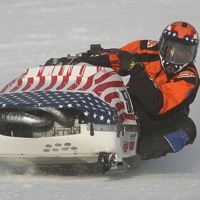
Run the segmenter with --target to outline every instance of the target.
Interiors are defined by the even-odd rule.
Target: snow
[[[87,50],[91,44],[100,43],[105,48],[116,47],[120,47],[129,42],[139,39],[151,39],[158,40],[163,29],[166,25],[174,21],[180,20],[187,21],[194,25],[200,33],[199,21],[200,15],[199,11],[200,1],[194,0],[123,0],[75,0],[16,0],[2,0],[0,6],[0,61],[1,65],[0,84],[1,87],[19,75],[28,67],[34,67],[45,63],[46,60],[52,57],[61,57],[67,55],[68,53],[73,54]],[[34,169],[28,169],[25,174],[13,174],[9,166],[0,163],[0,199],[6,200],[11,199],[19,200],[23,199],[27,200],[44,199],[77,199],[75,200],[83,199],[87,200],[116,199],[164,200],[169,199],[173,200],[186,199],[196,200],[200,198],[200,165],[199,150],[200,140],[198,136],[194,144],[180,152],[175,154],[171,154],[159,159],[141,162],[138,157],[130,159],[131,169],[125,174],[118,176],[111,177],[88,174],[74,174],[70,175],[66,174],[52,173],[42,174]],[[196,122],[198,133],[200,129],[199,114],[199,105],[200,95],[198,94],[195,102],[191,107],[191,116]],[[200,55],[198,55],[196,65],[200,67]]]

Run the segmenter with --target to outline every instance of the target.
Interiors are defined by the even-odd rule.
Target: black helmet
[[[168,25],[163,31],[159,41],[160,49],[160,54],[162,65],[164,69],[168,74],[172,74],[177,72],[181,70],[189,63],[193,62],[195,59],[199,42],[199,37],[198,33],[194,27],[190,24],[186,22],[178,21]]]

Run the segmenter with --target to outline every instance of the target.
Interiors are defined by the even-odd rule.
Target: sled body
[[[138,129],[131,101],[122,78],[111,69],[102,67],[94,66],[84,63],[80,63],[76,65],[52,66],[46,66],[27,69],[23,74],[8,84],[1,90],[0,97],[0,161],[8,162],[14,165],[23,165],[32,163],[39,164],[62,164],[85,163],[110,162],[123,162],[123,158],[131,157],[136,155],[137,142],[138,138]]]

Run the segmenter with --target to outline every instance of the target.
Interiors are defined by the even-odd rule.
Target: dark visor
[[[192,62],[194,59],[195,54],[196,52],[196,48],[195,46],[191,46],[185,45],[175,42],[163,40],[162,42],[160,51],[163,58],[164,59],[170,63],[177,64],[184,64]]]

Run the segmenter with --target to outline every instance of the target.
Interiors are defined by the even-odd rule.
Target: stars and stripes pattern
[[[122,80],[120,76],[116,74],[113,70],[101,67],[97,67],[84,64],[79,65],[53,66],[48,66],[28,69],[19,77],[4,87],[0,92],[0,107],[5,108],[12,108],[16,107],[20,108],[27,107],[46,107],[69,108],[79,109],[83,113],[88,121],[93,114],[94,123],[108,124],[112,123],[116,123],[113,117],[113,111],[116,110],[120,122],[135,120],[129,97]]]
[[[110,106],[99,98],[95,97],[91,94],[85,93],[76,93],[64,91],[59,92],[45,91],[38,91],[34,92],[15,93],[7,94],[2,94],[0,100],[0,104],[2,108],[21,108],[28,107],[26,108],[39,107],[47,107],[66,108],[70,109],[71,108],[79,110],[85,115],[86,122],[90,122],[91,113],[93,116],[93,123],[108,124],[116,123],[113,120],[112,114],[112,110]]]

